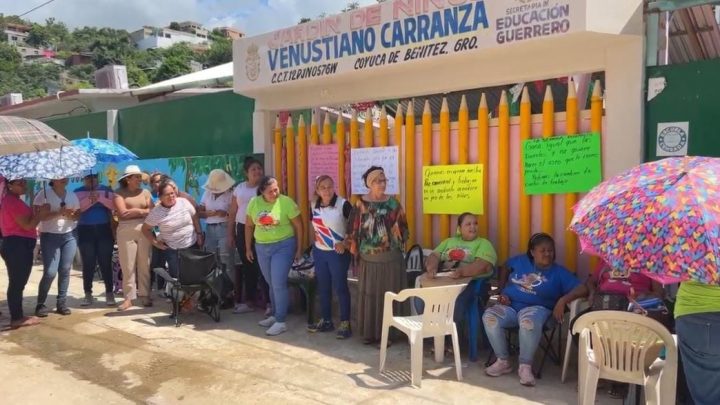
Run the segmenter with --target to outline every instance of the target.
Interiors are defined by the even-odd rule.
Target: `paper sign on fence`
[[[339,189],[338,174],[338,169],[339,153],[337,144],[315,145],[308,145],[308,177],[307,181],[308,187],[308,195],[312,196],[315,190],[315,182],[318,176],[324,175],[328,175],[333,179],[336,189]]]
[[[548,138],[527,140],[523,142],[523,162],[525,193],[529,195],[540,194],[556,194],[582,192],[587,192],[602,181],[601,145],[599,133],[569,136],[557,136]]]
[[[352,194],[366,194],[368,191],[362,179],[363,173],[373,165],[382,167],[388,180],[386,194],[393,195],[400,194],[399,182],[399,178],[398,174],[399,170],[398,164],[399,160],[399,149],[396,145],[386,147],[356,148],[351,149],[351,184]]]
[[[475,214],[483,214],[484,210],[483,193],[483,164],[467,164],[463,165],[423,166],[423,214],[460,214],[464,212],[469,212]]]

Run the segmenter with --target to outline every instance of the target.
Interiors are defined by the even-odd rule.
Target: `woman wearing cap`
[[[205,191],[202,196],[198,210],[199,217],[205,219],[206,223],[206,228],[205,249],[210,252],[214,252],[219,254],[220,262],[224,264],[229,271],[231,267],[229,247],[227,240],[228,234],[228,216],[232,199],[232,188],[235,183],[234,179],[222,169],[215,169],[210,172],[207,181],[204,186]]]
[[[50,188],[45,188],[35,196],[33,206],[40,207],[46,204],[50,204],[50,215],[40,222],[40,239],[43,264],[43,276],[39,286],[35,315],[39,317],[45,317],[49,314],[45,303],[53,281],[58,277],[58,288],[56,312],[62,315],[68,315],[72,312],[67,306],[67,295],[70,279],[70,272],[77,250],[77,222],[80,212],[80,204],[76,194],[67,191],[68,178],[55,179],[50,182]]]
[[[228,234],[227,241],[230,248],[235,247],[243,265],[236,267],[234,282],[235,307],[233,312],[237,314],[253,312],[252,304],[256,302],[258,285],[261,271],[256,261],[247,260],[245,234],[245,227],[247,215],[247,207],[251,199],[256,196],[259,183],[265,174],[262,163],[250,155],[244,159],[243,168],[246,181],[242,182],[235,186],[229,212],[229,218],[235,219],[234,226],[228,228]],[[263,287],[268,300],[270,296],[268,284],[263,282]],[[251,240],[249,244],[255,255],[255,241]],[[271,309],[268,305],[266,316],[270,315]]]
[[[152,306],[152,301],[150,295],[150,241],[142,235],[142,227],[145,219],[153,207],[152,197],[149,191],[142,188],[143,181],[147,179],[147,175],[141,171],[137,165],[128,165],[119,181],[120,186],[115,193],[114,202],[119,221],[117,232],[117,240],[118,250],[123,277],[123,287],[124,301],[117,309],[121,311],[129,309],[132,305],[134,300],[140,297],[144,306]]]
[[[407,286],[403,253],[403,247],[408,235],[408,229],[405,214],[399,202],[393,197],[386,194],[387,178],[382,167],[372,166],[363,174],[362,178],[369,192],[356,202],[348,222],[348,242],[351,247],[351,253],[360,258],[358,317],[359,334],[363,336],[365,344],[371,344],[379,341],[381,337],[384,297],[386,291],[398,292]]]
[[[78,224],[78,232],[79,248],[82,261],[84,298],[80,306],[90,306],[93,302],[92,287],[95,274],[96,266],[99,265],[104,283],[106,304],[110,306],[116,305],[113,290],[112,259],[114,239],[111,221],[112,213],[115,209],[113,192],[109,187],[98,184],[98,176],[95,172],[84,176],[84,185],[76,189],[75,193],[79,199],[81,212]]]
[[[146,239],[155,247],[164,251],[168,266],[168,271],[172,277],[178,277],[179,271],[179,263],[178,250],[185,249],[203,245],[203,236],[195,208],[187,199],[179,197],[176,185],[170,180],[165,179],[158,187],[159,204],[155,205],[145,220],[142,228],[142,232]],[[156,226],[159,230],[158,237],[152,232]]]
[[[38,324],[38,318],[25,316],[23,310],[23,292],[31,273],[33,262],[33,254],[36,243],[36,228],[42,219],[50,215],[50,206],[46,204],[36,208],[35,213],[20,197],[26,193],[27,188],[25,179],[7,180],[6,187],[6,192],[2,200],[0,212],[0,227],[3,237],[3,242],[0,248],[0,254],[4,260],[8,276],[7,300],[11,318],[10,327],[16,328]]]

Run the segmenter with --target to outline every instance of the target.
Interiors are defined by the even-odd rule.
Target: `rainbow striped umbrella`
[[[583,250],[600,256],[614,268],[641,272],[665,284],[689,280],[717,286],[720,282],[720,159],[705,157],[683,157],[666,159],[641,165],[600,184],[588,193],[575,207],[575,215],[569,227],[578,235]]]

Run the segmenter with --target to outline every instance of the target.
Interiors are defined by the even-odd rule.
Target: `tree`
[[[126,67],[129,87],[136,88],[143,87],[151,83],[146,72],[133,63],[127,63]]]
[[[31,28],[28,36],[26,42],[30,46],[38,48],[45,47],[50,41],[50,36],[48,31],[45,26],[35,23],[34,23]]]
[[[153,78],[153,82],[157,82],[170,79],[185,74],[190,73],[190,62],[195,55],[191,48],[185,43],[178,43],[162,51],[163,58],[162,63],[155,73]]]
[[[211,67],[230,62],[233,60],[232,49],[232,40],[225,38],[224,38],[214,40],[210,47],[210,49],[205,53],[204,58],[206,64]]]
[[[178,22],[174,21],[172,21],[169,25],[169,27],[168,28],[179,31],[181,30],[181,28]]]
[[[310,20],[312,19],[307,17],[303,17],[300,19],[298,24],[302,24],[308,22],[312,21]]]
[[[357,9],[359,8],[359,1],[349,1],[344,9],[340,10],[343,12],[345,12]]]
[[[94,84],[94,74],[96,70],[95,66],[91,64],[86,64],[82,65],[73,66],[68,69],[68,75],[73,78],[84,81]]]
[[[7,72],[11,73],[16,71],[20,65],[22,60],[22,57],[15,47],[6,43],[0,43],[0,71]]]

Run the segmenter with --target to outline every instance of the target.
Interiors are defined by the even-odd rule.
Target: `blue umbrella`
[[[55,179],[71,177],[91,168],[96,164],[96,160],[95,156],[79,148],[72,146],[67,146],[57,149],[52,149],[41,151],[0,156],[0,174],[9,180],[14,180],[24,178],[50,179]]]
[[[138,156],[120,144],[107,140],[91,138],[87,137],[87,138],[72,140],[71,144],[88,152],[94,155],[99,163],[117,163],[132,160],[137,160]]]

